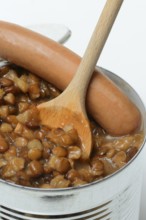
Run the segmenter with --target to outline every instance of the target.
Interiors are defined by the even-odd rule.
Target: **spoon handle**
[[[93,71],[101,53],[108,36],[115,20],[119,10],[122,4],[123,0],[107,0],[98,22],[92,35],[88,45],[81,62],[75,76],[69,85],[67,89],[68,91],[72,92],[73,89],[74,93],[74,96],[81,97],[81,100],[85,101],[85,97],[90,78],[91,78]]]

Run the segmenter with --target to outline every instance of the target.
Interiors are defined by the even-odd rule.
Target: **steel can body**
[[[0,219],[5,220],[12,220],[16,219],[23,220],[29,219],[30,220],[44,220],[42,219],[50,220],[54,219],[55,220],[59,219],[64,220],[138,220],[139,218],[140,198],[142,181],[144,156],[144,142],[140,150],[137,154],[126,166],[115,173],[99,181],[81,187],[64,189],[38,189],[19,186],[0,180]],[[145,115],[145,109],[141,100],[135,91],[123,80],[116,75],[102,68],[100,70],[118,84],[125,93],[136,103],[140,110],[143,118],[143,128],[145,133],[146,128]]]

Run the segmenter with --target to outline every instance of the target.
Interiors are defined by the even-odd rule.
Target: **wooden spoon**
[[[121,5],[124,0],[107,0],[107,1],[92,36],[78,69],[73,79],[65,91],[60,95],[56,98],[48,102],[40,104],[38,107],[40,114],[41,123],[48,126],[52,128],[56,128],[63,127],[67,125],[71,125],[77,130],[79,137],[81,141],[82,157],[85,160],[89,158],[92,148],[92,135],[89,121],[86,113],[85,106],[85,98],[89,82],[96,64],[113,24]]]

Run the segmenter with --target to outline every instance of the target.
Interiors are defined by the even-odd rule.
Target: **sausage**
[[[29,70],[43,78],[51,83],[61,90],[65,89],[71,80],[79,65],[81,58],[76,54],[67,48],[54,41],[32,31],[18,25],[10,23],[4,21],[0,21],[0,57],[25,68]],[[86,103],[87,111],[93,118],[97,122],[110,134],[115,136],[119,136],[128,134],[133,132],[138,129],[141,123],[141,115],[139,109],[135,105],[113,82],[107,77],[103,74],[96,70],[95,70],[88,88],[86,99]]]

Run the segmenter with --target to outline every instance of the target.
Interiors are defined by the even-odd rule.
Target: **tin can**
[[[138,220],[139,218],[140,199],[142,184],[144,154],[143,154],[145,139],[139,151],[129,163],[125,166],[111,175],[106,177],[103,179],[83,186],[64,189],[39,189],[20,186],[0,180],[0,219],[3,220],[44,220],[42,219],[51,220],[126,220]],[[132,100],[140,109],[143,120],[143,129],[145,134],[146,132],[145,107],[139,96],[129,84],[116,75],[102,68],[98,68],[118,85]]]

